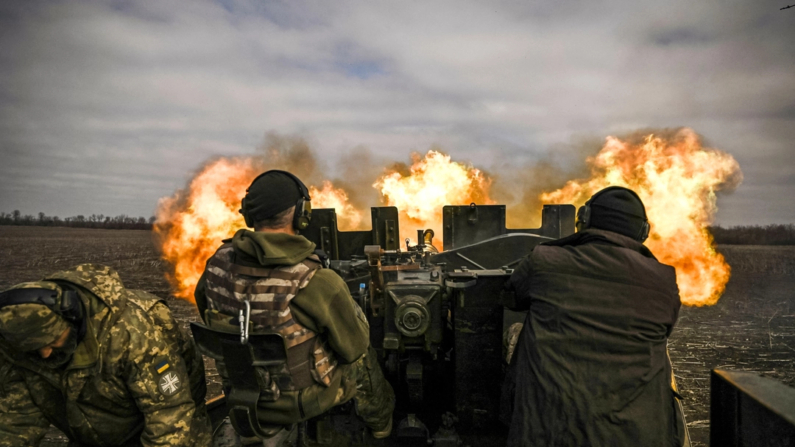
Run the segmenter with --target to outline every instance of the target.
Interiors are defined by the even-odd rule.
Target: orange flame
[[[354,207],[349,201],[347,193],[343,190],[339,188],[335,188],[330,181],[324,179],[322,189],[318,189],[310,185],[309,189],[312,205],[314,209],[327,208],[332,208],[336,210],[338,228],[342,231],[350,231],[359,229],[362,223],[362,212]]]
[[[474,202],[480,204],[490,204],[494,203],[488,196],[491,180],[478,169],[451,160],[450,156],[434,150],[429,150],[423,159],[418,153],[412,154],[412,165],[407,174],[393,170],[380,177],[373,185],[382,194],[385,204],[398,207],[399,213],[401,238],[415,239],[417,229],[433,229],[438,237],[434,241],[435,246],[441,250],[442,211],[444,205],[464,205]]]
[[[190,182],[186,189],[177,192],[174,196],[160,199],[154,229],[163,257],[174,269],[167,276],[174,289],[174,296],[193,302],[193,293],[207,261],[221,244],[223,239],[230,238],[238,229],[247,228],[243,217],[239,212],[241,200],[246,193],[246,189],[257,175],[264,171],[263,162],[256,158],[221,158],[206,165]],[[340,189],[335,189],[330,181],[324,181],[322,189],[309,187],[313,205],[317,208],[335,208],[342,227],[356,228],[361,223],[361,213],[350,205],[346,193]]]
[[[652,227],[647,245],[662,262],[675,266],[683,304],[696,306],[715,304],[724,290],[730,271],[722,256],[715,252],[711,237],[706,228],[716,211],[715,191],[738,184],[742,177],[738,165],[731,156],[717,150],[702,147],[697,135],[691,129],[683,129],[671,137],[647,136],[640,144],[609,137],[599,154],[587,160],[593,169],[591,179],[571,181],[557,191],[542,194],[541,202],[582,204],[595,192],[609,185],[626,186],[636,191],[644,201]],[[168,276],[177,297],[193,302],[193,292],[207,260],[221,244],[221,240],[230,237],[245,224],[238,210],[246,189],[255,176],[264,171],[266,163],[261,157],[217,159],[207,164],[190,182],[187,188],[159,202],[155,230],[163,257],[174,269]],[[488,194],[493,180],[472,166],[452,161],[450,156],[431,149],[423,156],[412,153],[412,165],[405,170],[389,169],[373,185],[381,194],[383,203],[398,207],[402,239],[416,237],[416,229],[433,228],[437,235],[434,245],[441,249],[442,209],[444,205],[493,204]],[[340,230],[361,229],[364,213],[350,203],[348,193],[325,180],[320,188],[309,186],[314,208],[336,208]]]
[[[715,191],[736,185],[743,179],[739,166],[732,156],[721,151],[702,147],[698,134],[686,128],[667,138],[653,135],[648,136],[640,143],[636,144],[613,137],[608,137],[604,146],[596,156],[587,160],[591,167],[591,179],[570,181],[562,189],[540,195],[543,203],[572,203],[579,207],[593,194],[605,187],[613,185],[628,187],[638,193],[645,204],[652,231],[646,244],[661,262],[675,267],[682,304],[693,306],[713,305],[718,301],[730,276],[730,268],[721,254],[715,251],[712,237],[705,227],[711,223],[717,209]]]
[[[154,231],[159,240],[163,259],[170,263],[174,270],[167,276],[174,289],[174,296],[194,302],[193,292],[203,271],[207,260],[221,244],[222,239],[231,237],[239,228],[245,228],[244,218],[239,214],[240,202],[249,184],[261,171],[252,159],[242,158],[226,159],[222,158],[208,164],[193,178],[186,189],[179,191],[172,197],[163,198],[159,201]]]

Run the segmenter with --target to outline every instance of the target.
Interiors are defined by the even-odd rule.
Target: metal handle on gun
[[[239,314],[239,318],[241,338],[241,344],[245,346],[248,342],[249,336],[249,331],[250,309],[251,309],[249,301],[244,301],[246,307],[245,311],[241,309]]]
[[[445,280],[445,285],[448,287],[455,289],[465,289],[473,286],[477,283],[477,279],[472,279],[474,280],[460,282],[448,280]]]

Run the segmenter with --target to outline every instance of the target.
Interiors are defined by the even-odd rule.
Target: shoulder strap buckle
[[[251,306],[249,300],[244,301],[245,305],[245,309],[240,309],[239,313],[238,320],[240,324],[240,343],[243,345],[247,345],[249,338],[249,328],[250,314]]]
[[[315,261],[319,261],[319,262],[323,268],[330,268],[330,259],[324,250],[320,249],[316,249],[312,254],[318,259],[314,259],[311,255],[308,259]]]

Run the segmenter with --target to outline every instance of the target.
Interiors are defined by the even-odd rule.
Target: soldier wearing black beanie
[[[538,245],[517,267],[504,289],[512,310],[527,312],[523,327],[512,327],[508,332],[518,335],[506,375],[504,394],[510,425],[507,447],[600,445],[659,447],[690,447],[683,410],[676,391],[673,370],[667,352],[667,341],[673,330],[678,316],[680,301],[674,268],[660,263],[642,242],[647,238],[649,226],[643,203],[634,191],[621,187],[610,187],[597,192],[578,212],[577,233]]]
[[[250,383],[259,384],[261,398],[253,397],[256,408],[254,419],[277,428],[279,432],[269,438],[266,444],[275,445],[298,436],[297,423],[320,415],[350,400],[355,400],[358,415],[369,429],[367,445],[390,435],[395,402],[393,390],[381,371],[374,348],[370,345],[369,326],[365,315],[351,296],[348,286],[338,274],[327,268],[327,259],[315,244],[299,233],[309,227],[311,215],[309,191],[302,181],[287,171],[270,170],[254,179],[241,203],[241,212],[249,229],[240,229],[218,249],[208,261],[206,268],[196,287],[194,296],[205,325],[220,332],[240,332],[237,320],[250,322],[249,330],[252,334],[277,333],[282,336],[286,350],[286,359],[274,355],[265,370],[278,375],[279,380],[261,379],[260,365],[241,364],[239,359],[223,356],[217,360],[227,396],[236,395],[235,390],[247,390]],[[248,421],[233,421],[240,433],[257,433]],[[235,366],[236,374],[228,374],[230,360]],[[240,439],[242,443],[255,443],[256,439]]]
[[[265,173],[256,178],[247,190],[247,194],[243,200],[241,208],[241,213],[248,216],[251,222],[259,222],[273,217],[296,205],[301,198],[309,199],[305,185],[296,177],[292,177],[285,172],[273,170]]]
[[[644,205],[636,193],[629,189],[617,186],[612,186],[595,193],[578,212],[578,232],[590,228],[595,228],[615,232],[642,242],[648,237],[648,231],[649,227]]]

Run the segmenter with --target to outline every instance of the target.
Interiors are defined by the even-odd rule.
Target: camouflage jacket
[[[210,430],[204,403],[206,387],[202,357],[196,353],[192,339],[183,333],[162,301],[149,293],[124,288],[117,273],[108,267],[86,264],[48,276],[44,280],[77,290],[88,314],[88,331],[77,347],[69,364],[63,369],[48,369],[39,363],[35,354],[16,351],[0,338],[0,447],[39,445],[51,424],[63,431],[71,440],[85,446],[171,446],[210,445]]]

